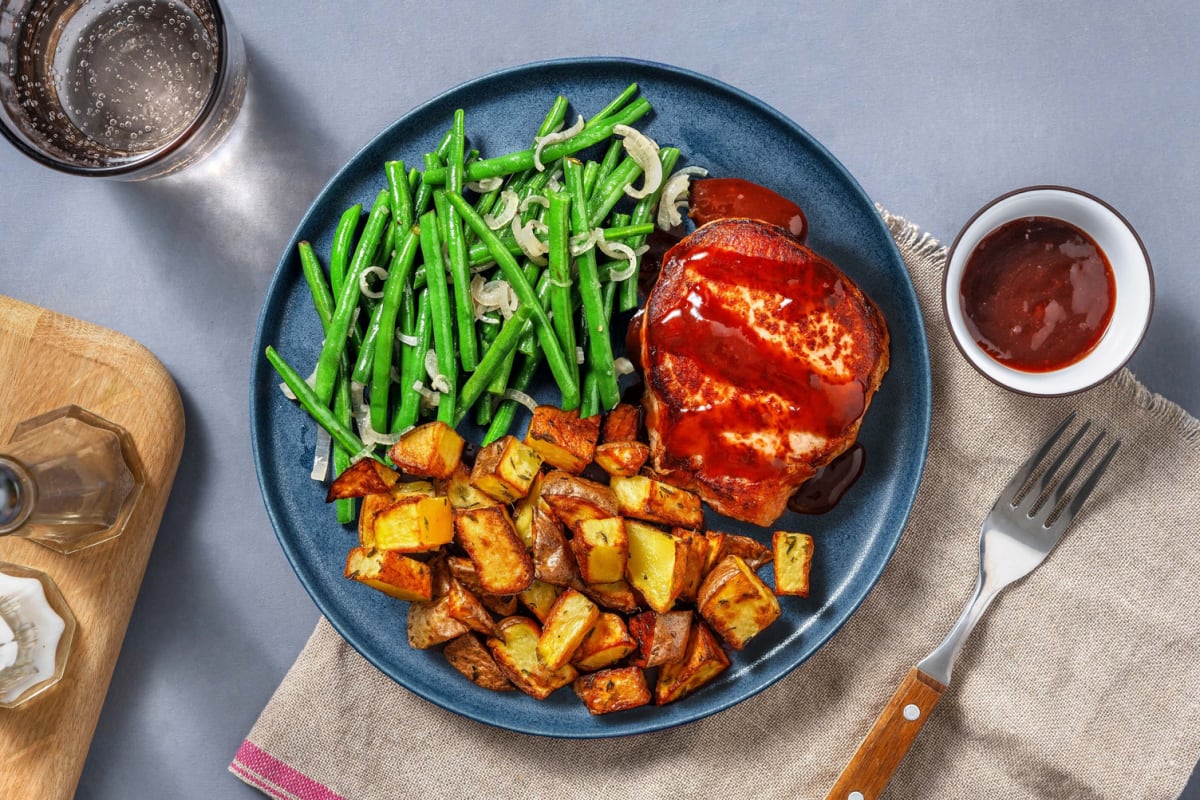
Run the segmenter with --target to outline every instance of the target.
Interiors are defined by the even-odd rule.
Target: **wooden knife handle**
[[[944,685],[914,667],[908,673],[887,704],[828,794],[826,800],[875,800],[881,795],[945,690]]]

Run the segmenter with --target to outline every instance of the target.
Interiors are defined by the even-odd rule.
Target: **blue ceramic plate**
[[[647,732],[696,720],[733,705],[777,681],[817,651],[853,613],[876,582],[897,544],[916,493],[927,449],[931,396],[927,348],[915,293],[898,252],[874,206],[847,170],[801,127],[751,96],[707,77],[659,64],[613,59],[575,59],[526,65],[477,79],[432,100],[402,117],[353,157],[320,194],[284,252],[265,301],[256,338],[251,379],[251,425],[257,471],[266,506],[280,542],[302,583],[334,627],[374,665],[405,687],[439,705],[482,722],[520,732],[562,737],[601,737]],[[881,308],[892,336],[891,367],[860,431],[868,456],[865,474],[837,510],[819,517],[784,516],[777,527],[811,532],[817,540],[810,599],[782,598],[783,616],[733,658],[732,667],[713,683],[680,702],[593,718],[568,688],[540,703],[518,692],[495,693],[476,687],[452,669],[439,652],[409,649],[404,632],[405,604],[342,577],[346,551],[356,542],[352,526],[340,527],[324,500],[325,489],[309,479],[315,425],[277,389],[279,380],[261,354],[270,343],[304,373],[315,363],[322,337],[296,254],[296,241],[309,240],[324,257],[341,211],[358,201],[368,206],[384,183],[383,164],[393,158],[420,165],[422,154],[434,148],[458,107],[465,109],[469,142],[486,156],[525,148],[556,94],[565,94],[577,111],[589,116],[634,80],[656,111],[638,125],[659,143],[680,147],[684,164],[703,165],[715,176],[736,176],[763,184],[798,202],[809,217],[811,247],[841,266]],[[770,531],[710,517],[710,526],[754,535],[769,544]]]

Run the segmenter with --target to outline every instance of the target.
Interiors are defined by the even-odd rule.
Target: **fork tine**
[[[1032,508],[1036,507],[1045,493],[1047,488],[1053,481],[1061,468],[1091,426],[1091,420],[1085,420],[1079,431],[1072,438],[1056,457],[1051,465],[1045,469],[1025,496],[1026,504]],[[1085,460],[1091,452],[1090,448],[1081,460]],[[1079,467],[1078,461],[1075,466],[1075,472]],[[1060,481],[1057,485],[1061,487],[1064,481]],[[1068,479],[1074,475],[1073,471]]]
[[[1063,433],[1075,419],[1076,413],[1072,411],[1058,427],[1028,459],[1018,469],[1010,481],[1000,493],[1000,497],[1010,504],[1015,505],[1015,499],[1025,484],[1041,462],[1052,449]]]
[[[1101,431],[1068,470],[1066,475],[1055,485],[1053,490],[1047,498],[1042,508],[1047,515],[1055,509],[1065,496],[1075,478],[1093,454],[1105,436],[1105,432]],[[1075,437],[1077,442],[1079,437]]]
[[[1083,484],[1060,515],[1056,523],[1056,527],[1060,525],[1064,527],[1070,523],[1078,513],[1106,470],[1122,443],[1121,439],[1117,440],[1108,450],[1085,480]]]

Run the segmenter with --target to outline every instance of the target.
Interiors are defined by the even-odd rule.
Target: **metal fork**
[[[1066,532],[1112,460],[1121,443],[1116,439],[1082,479],[1077,490],[1070,491],[1107,434],[1101,430],[1076,459],[1067,462],[1092,425],[1087,420],[1053,459],[1049,457],[1077,416],[1072,412],[1019,469],[1002,491],[981,527],[979,571],[974,593],[943,643],[911,669],[828,794],[826,800],[875,800],[883,791],[949,683],[956,659],[973,629],[999,592],[1040,565]]]

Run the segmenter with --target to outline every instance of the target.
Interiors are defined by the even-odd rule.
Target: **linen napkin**
[[[347,645],[323,619],[235,756],[230,771],[272,797],[309,800],[421,798],[822,798],[909,667],[941,641],[967,600],[976,571],[979,524],[1017,465],[1072,407],[1124,440],[1123,448],[1074,526],[1045,565],[1000,596],[968,642],[947,692],[891,783],[886,798],[1150,798],[1177,799],[1200,755],[1200,474],[1200,422],[1139,384],[1127,370],[1078,397],[1037,400],[1007,392],[978,375],[957,352],[943,325],[938,288],[946,251],[912,225],[881,211],[912,275],[925,315],[934,376],[934,409],[928,462],[909,524],[881,580],[839,634],[791,674],[750,700],[703,720],[671,730],[618,739],[558,740],[511,733],[471,721],[426,702],[386,678]]]

